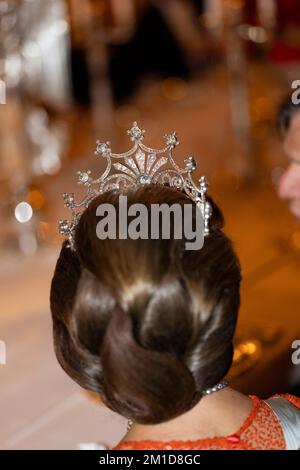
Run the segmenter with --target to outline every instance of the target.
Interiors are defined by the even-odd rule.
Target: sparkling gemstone
[[[200,190],[204,192],[206,192],[208,188],[208,184],[206,179],[203,175],[199,180],[200,184]]]
[[[105,143],[97,141],[97,145],[96,152],[97,153],[103,156],[105,156],[110,153],[111,149],[110,151],[109,142]]]
[[[153,164],[155,161],[157,157],[156,154],[152,154],[150,155],[149,155],[147,159],[146,172],[149,173]]]
[[[89,183],[90,179],[90,171],[83,172],[79,171],[77,172],[78,176],[78,182],[81,184],[85,184]]]
[[[173,178],[172,179],[172,186],[176,187],[177,188],[181,188],[182,184],[182,181],[180,177],[175,177]]]
[[[193,172],[196,168],[196,164],[195,160],[192,156],[190,157],[186,160],[185,159],[186,165],[186,171],[191,172]]]
[[[136,160],[139,167],[140,172],[143,173],[145,172],[145,154],[139,149],[136,153]]]
[[[142,132],[140,128],[136,126],[134,126],[131,130],[132,136],[138,139],[142,134]]]
[[[84,184],[85,183],[88,181],[88,177],[89,178],[87,173],[84,173],[83,175],[82,173],[81,180]]]
[[[177,137],[175,132],[168,134],[165,135],[165,141],[167,146],[175,147],[178,143]]]
[[[129,135],[131,136],[132,140],[138,140],[142,138],[144,134],[144,130],[140,129],[136,122],[134,122],[132,127],[128,132]]]
[[[209,219],[212,214],[212,208],[210,203],[206,202],[205,204],[204,211],[205,218]]]
[[[146,175],[141,175],[138,180],[140,184],[151,184],[152,180],[152,178],[148,175],[144,174]]]
[[[70,233],[70,229],[69,224],[67,220],[59,220],[59,230],[60,234],[64,235],[68,235]]]
[[[63,196],[64,203],[65,207],[70,208],[74,207],[75,201],[75,197],[74,193],[64,193]]]

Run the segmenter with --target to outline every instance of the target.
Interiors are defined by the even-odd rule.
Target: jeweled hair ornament
[[[85,196],[80,202],[75,203],[75,193],[63,193],[64,206],[72,210],[71,220],[59,220],[59,232],[68,239],[68,246],[74,250],[74,242],[75,230],[81,214],[97,196],[107,191],[114,189],[120,190],[143,185],[154,184],[169,186],[184,192],[200,208],[204,223],[204,236],[209,235],[209,220],[212,212],[210,203],[206,199],[208,185],[205,177],[201,176],[197,187],[192,178],[192,174],[196,169],[196,162],[192,155],[185,160],[185,168],[180,168],[175,162],[173,156],[173,150],[179,143],[175,132],[164,135],[165,145],[162,149],[156,149],[145,146],[143,142],[145,131],[138,126],[137,122],[133,122],[132,128],[127,131],[134,145],[127,152],[118,154],[112,152],[109,142],[97,142],[95,154],[106,160],[106,170],[97,178],[93,179],[90,170],[78,171],[78,183],[88,188]]]

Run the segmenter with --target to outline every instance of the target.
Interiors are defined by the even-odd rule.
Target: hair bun
[[[141,347],[133,337],[133,326],[131,316],[125,313],[122,308],[116,307],[112,315],[102,344],[101,355],[103,367],[104,389],[105,400],[107,405],[124,416],[138,422],[146,424],[154,424],[164,421],[181,414],[191,407],[195,394],[195,382],[190,372],[184,364],[172,354],[159,352]]]

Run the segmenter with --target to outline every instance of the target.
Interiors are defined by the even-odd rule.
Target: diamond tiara
[[[91,175],[91,170],[77,171],[78,183],[88,188],[85,196],[80,202],[75,203],[75,193],[63,193],[64,206],[72,211],[71,220],[59,220],[59,233],[68,239],[68,246],[74,250],[74,240],[75,230],[81,214],[89,205],[94,198],[107,191],[114,189],[120,190],[140,185],[157,184],[170,186],[182,191],[200,208],[204,223],[204,236],[209,235],[209,220],[212,212],[210,203],[206,199],[208,184],[204,175],[199,178],[199,187],[193,181],[192,174],[196,169],[195,159],[191,156],[184,160],[186,164],[184,168],[180,168],[173,159],[173,150],[179,143],[175,132],[164,135],[165,145],[162,149],[156,149],[145,146],[143,142],[145,131],[138,126],[136,121],[127,132],[134,145],[127,152],[118,154],[112,152],[109,142],[97,142],[95,154],[106,160],[106,170],[95,180]]]

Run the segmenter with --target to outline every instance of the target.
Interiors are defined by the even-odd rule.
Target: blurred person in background
[[[194,0],[122,0],[111,0],[101,4],[100,0],[94,0],[89,3],[88,23],[90,27],[86,28],[82,26],[83,18],[81,5],[72,10],[73,23],[72,32],[73,37],[72,64],[75,97],[78,102],[85,104],[90,103],[89,86],[88,54],[85,47],[86,35],[98,34],[99,30],[103,31],[102,40],[106,48],[108,77],[112,87],[112,92],[115,102],[121,102],[132,95],[137,89],[144,76],[177,77],[188,79],[194,71],[211,63],[218,56],[218,51],[199,19],[203,11],[203,2]],[[100,17],[99,23],[95,27],[95,18]],[[97,51],[100,59],[101,51]]]
[[[288,159],[289,164],[281,177],[279,184],[278,193],[281,198],[288,201],[291,212],[300,220],[300,104],[294,104],[290,96],[289,96],[280,107],[277,118],[277,121],[280,132],[283,137],[283,150]]]
[[[202,3],[200,1],[197,9],[191,0],[166,0],[162,1],[156,0],[134,0],[136,23],[131,37],[122,44],[112,44],[109,48],[109,73],[112,81],[114,96],[117,101],[123,100],[133,93],[140,82],[141,78],[147,75],[156,75],[164,77],[175,76],[187,79],[195,68],[203,67],[212,57],[212,50],[208,36],[198,19]]]

